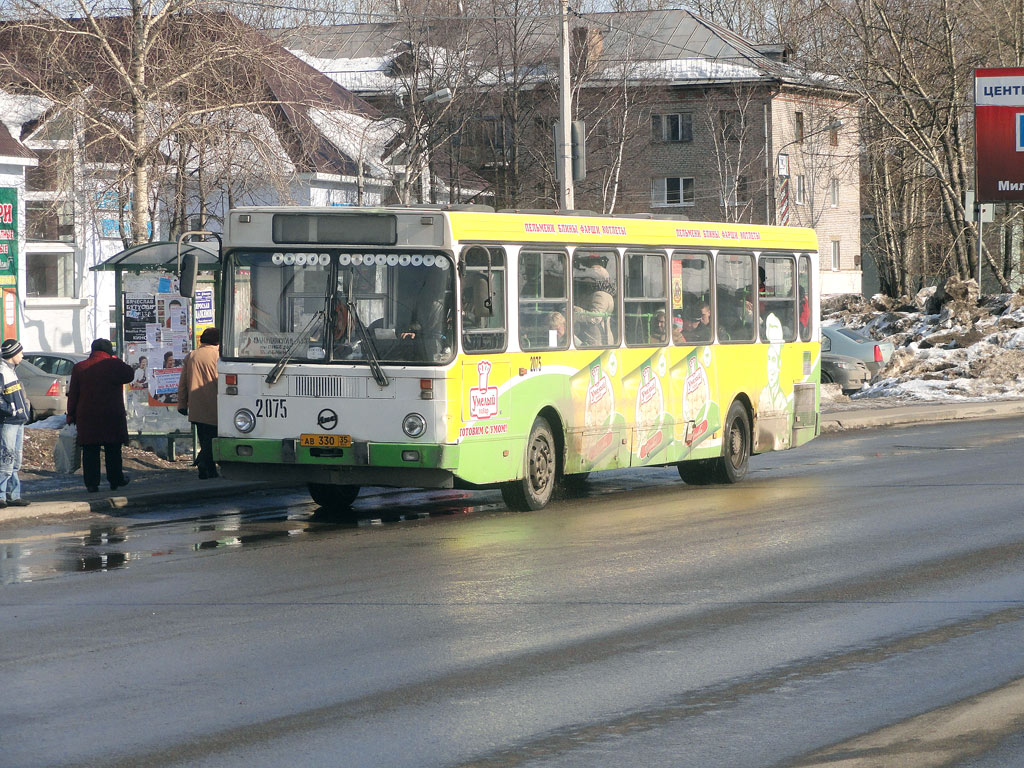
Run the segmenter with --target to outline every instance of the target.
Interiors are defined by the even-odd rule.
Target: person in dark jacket
[[[77,425],[78,443],[82,448],[83,481],[89,492],[97,492],[100,480],[100,447],[104,449],[107,479],[112,490],[129,483],[129,479],[122,471],[122,445],[128,444],[128,436],[123,387],[134,379],[134,371],[128,364],[114,357],[112,343],[106,339],[97,339],[91,344],[91,356],[73,367],[68,391],[67,422]]]
[[[23,360],[23,347],[17,339],[6,339],[0,345],[2,388],[0,392],[0,508],[11,506],[27,506],[30,502],[21,498],[21,488],[19,474],[21,468],[24,428],[29,419],[30,403],[14,369]]]

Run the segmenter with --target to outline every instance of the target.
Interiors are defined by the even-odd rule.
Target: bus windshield
[[[407,252],[373,253],[349,249],[308,251],[236,251],[228,254],[231,305],[224,314],[227,321],[221,348],[224,358],[276,362],[286,355],[292,360],[367,364],[374,351],[382,363],[438,364],[452,360],[454,332],[454,271],[451,258],[443,253]]]

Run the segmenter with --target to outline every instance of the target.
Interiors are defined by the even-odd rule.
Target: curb
[[[974,403],[935,404],[821,413],[821,432],[826,433],[865,428],[942,422],[965,419],[1001,418],[1024,414],[1024,401],[1013,400],[1009,401],[990,401]]]

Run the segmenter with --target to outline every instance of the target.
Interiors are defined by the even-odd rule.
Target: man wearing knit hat
[[[24,428],[29,419],[30,403],[14,369],[23,360],[23,347],[17,339],[6,339],[0,345],[0,377],[2,381],[0,392],[0,508],[8,506],[27,506],[29,502],[21,498],[21,487],[19,473],[21,466]]]
[[[219,477],[213,457],[212,442],[217,434],[217,390],[220,335],[217,328],[209,327],[200,335],[200,347],[192,351],[185,359],[180,377],[177,403],[179,412],[188,416],[189,421],[196,425],[199,448],[196,462],[199,480]]]

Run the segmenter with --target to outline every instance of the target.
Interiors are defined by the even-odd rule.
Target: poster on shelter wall
[[[147,328],[155,326],[157,318],[155,295],[146,293],[126,293],[124,297],[124,340],[126,344],[145,342],[147,338]]]
[[[977,191],[976,199],[979,203],[1024,201],[1024,68],[987,68],[975,70],[976,179]]]
[[[165,329],[178,332],[187,332],[190,326],[189,319],[189,300],[177,295],[158,295],[159,309],[159,323]]]

